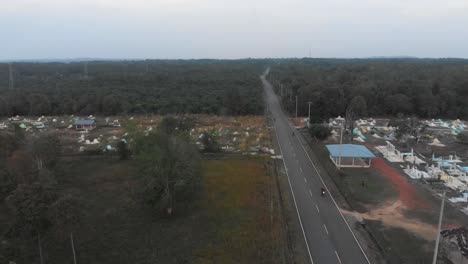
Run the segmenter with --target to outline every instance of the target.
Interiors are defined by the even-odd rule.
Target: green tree
[[[311,124],[309,129],[308,130],[311,136],[319,140],[324,140],[331,135],[331,130],[328,126],[320,124]]]
[[[49,206],[55,201],[57,196],[54,189],[45,187],[38,183],[31,184],[20,184],[7,198],[7,203],[14,213],[16,218],[16,222],[22,226],[22,232],[35,232],[39,233],[43,232],[46,227],[48,222],[47,213]]]
[[[130,155],[130,151],[127,144],[124,140],[122,140],[117,143],[117,151],[121,160],[125,160],[129,159]]]
[[[175,133],[177,128],[178,128],[178,120],[174,117],[170,116],[166,116],[165,118],[164,116],[159,125],[158,130],[168,135],[171,135]]]
[[[51,105],[48,96],[44,94],[35,93],[28,96],[28,101],[30,109],[29,110],[29,115],[42,115],[47,114],[51,112]]]
[[[116,96],[112,95],[105,95],[102,101],[102,110],[104,114],[111,115],[115,115],[121,112],[122,110],[120,102]]]
[[[15,124],[14,127],[14,131],[15,137],[17,142],[23,142],[25,139],[25,133],[23,129],[21,128],[19,124]]]
[[[0,202],[8,196],[15,188],[16,184],[15,180],[13,176],[9,171],[4,168],[0,167]],[[0,166],[2,165],[0,161]]]
[[[365,98],[361,96],[355,96],[351,101],[346,110],[346,117],[345,121],[347,125],[345,125],[345,129],[348,128],[351,133],[349,133],[350,138],[348,140],[352,140],[353,135],[352,131],[354,130],[354,124],[355,120],[367,114],[367,104]]]
[[[151,133],[147,136],[141,136],[136,139],[136,155],[139,162],[142,174],[144,178],[144,199],[155,208],[164,211],[168,214],[171,215],[175,206],[180,202],[186,201],[195,192],[200,181],[200,159],[197,151],[195,147],[185,140],[159,132]]]
[[[70,243],[72,250],[74,262],[76,264],[76,252],[74,240],[74,231],[77,227],[83,217],[83,212],[81,209],[81,201],[74,197],[70,195],[66,195],[59,198],[54,203],[50,205],[48,212],[48,216],[50,220],[55,226],[58,231],[63,234],[68,234],[70,238]]]
[[[1,96],[0,97],[0,116],[5,116],[9,115],[10,111],[10,107],[8,102],[6,98]]]
[[[42,135],[32,140],[31,153],[35,160],[38,169],[41,170],[44,166],[50,168],[54,167],[59,157],[61,151],[59,138],[57,136],[50,134]]]
[[[217,137],[216,132],[214,129],[210,132],[206,131],[205,130],[202,134],[201,142],[204,148],[204,151],[206,152],[213,153],[221,151],[218,143],[216,139]]]

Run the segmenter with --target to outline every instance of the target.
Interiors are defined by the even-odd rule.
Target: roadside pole
[[[340,171],[341,167],[341,161],[342,151],[342,147],[343,131],[343,125],[341,125],[340,130],[340,138],[339,151],[338,168]]]
[[[295,96],[296,102],[296,107],[295,116],[297,119],[298,115],[298,99],[297,95]]]
[[[435,247],[433,259],[433,264],[436,264],[437,260],[438,250],[440,237],[441,227],[443,215],[444,205],[446,192],[444,190],[442,198],[442,201],[440,213],[438,225],[437,235]]]
[[[308,112],[308,123],[307,127],[310,128],[310,118],[311,104],[313,102],[308,102],[308,107],[309,105]]]

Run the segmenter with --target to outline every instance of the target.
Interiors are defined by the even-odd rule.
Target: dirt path
[[[390,203],[387,203],[382,207],[370,210],[368,213],[364,213],[352,212],[342,209],[343,213],[355,216],[355,217],[370,220],[377,220],[381,221],[384,225],[392,227],[402,228],[419,236],[427,240],[433,240],[436,234],[437,230],[436,226],[431,225],[414,219],[410,219],[404,216],[403,211],[404,209],[408,209],[401,200],[397,200]]]
[[[399,191],[399,198],[405,207],[410,209],[413,208],[429,208],[430,206],[418,193],[414,186],[402,175],[395,169],[386,163],[384,159],[380,158],[374,158],[373,161],[373,167],[377,169],[380,173],[383,176],[390,180],[394,188]]]

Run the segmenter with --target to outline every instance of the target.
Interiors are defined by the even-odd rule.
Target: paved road
[[[293,196],[310,259],[311,263],[316,264],[321,264],[346,263],[353,264],[368,263],[367,259],[334,202],[329,195],[321,198],[320,189],[324,185],[313,164],[306,153],[303,145],[304,139],[296,132],[294,137],[292,134],[293,129],[290,125],[286,116],[283,112],[269,82],[263,76],[261,77],[266,93],[267,105],[274,119],[274,126],[287,174],[289,183]]]

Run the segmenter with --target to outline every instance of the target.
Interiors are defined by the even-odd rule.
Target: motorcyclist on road
[[[295,136],[294,130],[292,133],[292,136]]]
[[[321,195],[324,196],[325,194],[325,190],[322,186],[321,191]]]

